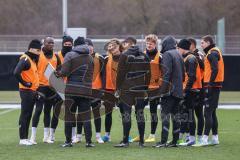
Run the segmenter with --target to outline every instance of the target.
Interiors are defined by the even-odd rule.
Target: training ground
[[[85,142],[80,143],[71,148],[61,148],[60,145],[65,141],[64,136],[63,121],[60,120],[56,133],[56,142],[53,144],[45,144],[42,142],[43,134],[43,128],[42,113],[37,134],[37,145],[29,147],[19,146],[18,128],[19,108],[19,97],[17,92],[0,92],[0,160],[33,160],[43,159],[56,160],[82,160],[86,159],[103,160],[119,159],[136,160],[148,159],[153,160],[157,159],[160,160],[193,160],[191,159],[198,160],[218,160],[225,159],[238,160],[240,156],[239,148],[240,144],[239,137],[240,139],[240,104],[240,93],[236,92],[222,92],[221,95],[219,108],[217,112],[219,121],[219,133],[220,145],[216,146],[203,147],[199,148],[190,147],[166,148],[158,149],[150,147],[155,143],[146,143],[147,147],[143,149],[139,148],[137,143],[131,143],[129,148],[114,148],[113,145],[119,143],[122,138],[122,131],[121,118],[118,109],[114,110],[113,115],[113,123],[111,135],[112,141],[104,144],[96,144],[96,148],[85,148]],[[146,120],[146,138],[150,133],[150,121],[149,110],[145,108]],[[138,134],[136,126],[136,121],[134,115],[132,117],[132,123],[131,136],[134,137]],[[160,139],[161,124],[159,122],[156,134],[158,142]],[[102,124],[102,136],[104,133],[104,117],[103,115]],[[93,142],[95,142],[95,132],[94,125],[92,125],[93,129]]]

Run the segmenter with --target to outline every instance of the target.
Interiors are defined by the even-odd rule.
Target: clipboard
[[[65,93],[64,95],[65,91],[66,85],[64,82],[63,78],[61,77],[58,78],[54,73],[55,69],[54,68],[49,62],[44,72],[44,76],[48,79],[49,83],[50,86],[54,88],[56,92],[62,99],[63,100],[65,100]]]

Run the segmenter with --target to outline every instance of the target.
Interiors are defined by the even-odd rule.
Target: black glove
[[[191,90],[189,89],[185,89],[184,92],[184,98],[190,96],[191,92]]]
[[[118,98],[120,97],[120,92],[121,91],[117,90],[116,91],[114,94],[115,97]]]
[[[205,88],[205,97],[209,97],[210,94],[211,96],[212,88],[213,87],[209,87]]]
[[[57,78],[61,77],[58,71],[54,71],[54,73]]]
[[[23,85],[26,87],[31,88],[32,87],[32,83],[31,82],[27,82]]]

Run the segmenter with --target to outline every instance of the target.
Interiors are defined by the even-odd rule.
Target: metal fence
[[[39,39],[44,39],[45,35],[0,35],[0,54],[19,54],[19,52],[24,52],[26,49],[28,45],[31,40],[36,38]],[[104,46],[110,39],[114,38],[117,38],[121,40],[129,36],[134,36],[138,41],[138,45],[143,49],[145,48],[145,44],[144,39],[145,35],[143,34],[141,35],[88,35],[88,38],[91,38],[93,42],[95,50],[96,51],[102,54],[106,53],[105,52],[104,50]],[[240,54],[240,35],[226,35],[225,40],[225,51],[223,51],[223,54]],[[203,35],[173,35],[177,40],[188,37],[194,37],[197,41],[198,48],[200,48],[200,40],[202,36]],[[55,39],[55,45],[54,50],[57,51],[61,49],[61,46],[62,36],[58,35],[52,35]],[[161,47],[160,42],[161,44],[161,41],[165,35],[158,35],[159,39],[159,48]],[[218,38],[214,35],[215,40]]]

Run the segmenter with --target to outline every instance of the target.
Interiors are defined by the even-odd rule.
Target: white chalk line
[[[240,109],[240,105],[238,104],[221,104],[217,107],[220,109]],[[21,105],[19,104],[0,104],[0,109],[20,109]],[[148,105],[144,108],[149,108],[149,105]],[[160,106],[157,107],[160,108]]]

